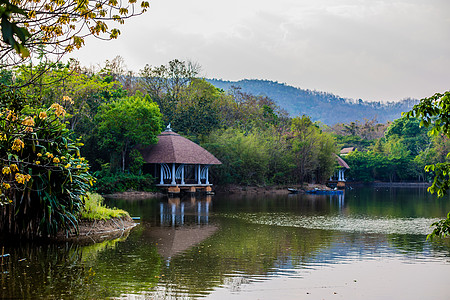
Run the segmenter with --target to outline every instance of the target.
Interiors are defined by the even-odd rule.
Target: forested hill
[[[400,117],[402,112],[409,111],[419,100],[411,99],[406,99],[396,102],[385,103],[377,102],[369,102],[358,100],[345,99],[332,94],[324,92],[300,89],[284,84],[272,81],[264,80],[242,80],[234,82],[215,79],[207,79],[207,81],[217,87],[227,91],[233,86],[240,87],[242,91],[250,94],[267,96],[275,101],[280,107],[285,109],[292,117],[304,114],[310,116],[313,121],[320,121],[328,125],[333,125],[337,123],[345,123],[357,120],[371,119],[375,118],[382,123],[396,119]]]

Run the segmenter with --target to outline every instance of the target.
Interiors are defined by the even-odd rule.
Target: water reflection
[[[335,278],[348,278],[354,291],[363,292],[358,283],[370,282],[370,286],[383,290],[383,284],[377,276],[387,267],[394,286],[418,278],[407,277],[426,273],[430,281],[439,282],[439,278],[448,278],[450,271],[447,267],[450,250],[449,241],[427,242],[423,231],[429,221],[444,214],[450,207],[446,201],[433,198],[421,198],[410,191],[348,191],[344,197],[323,195],[317,196],[306,195],[282,196],[234,197],[155,199],[140,201],[115,200],[109,204],[130,211],[132,215],[141,217],[141,224],[132,230],[128,237],[91,245],[59,244],[14,244],[4,241],[0,242],[10,256],[7,264],[2,266],[0,298],[140,298],[161,299],[214,297],[219,290],[223,298],[240,295],[258,298],[246,293],[252,286],[263,292],[262,298],[297,298],[309,288],[327,285],[323,277],[334,270],[345,270]],[[373,266],[372,261],[383,266],[361,271],[359,266]],[[428,289],[429,282],[420,286],[420,280],[415,289]],[[432,298],[443,298],[432,288]],[[405,265],[414,267],[411,272]],[[317,272],[322,276],[313,276]]]
[[[124,291],[134,292],[142,290],[142,286],[150,287],[157,282],[156,276],[160,273],[161,260],[155,249],[147,246],[145,251],[140,247],[136,249],[131,246],[136,237],[129,239],[123,237],[119,239],[84,246],[72,243],[53,244],[33,243],[5,244],[5,251],[11,254],[10,262],[1,267],[1,275],[2,289],[0,293],[0,298],[25,298],[34,299],[49,298],[58,299],[65,298],[97,299],[120,296]],[[145,270],[141,269],[145,265]]]
[[[331,205],[334,205],[332,204],[337,203],[338,208],[340,211],[344,208],[345,192],[343,194],[333,195],[329,195],[329,200]]]
[[[159,204],[160,226],[183,226],[186,222],[189,224],[196,224],[200,225],[209,223],[209,216],[210,208],[212,204],[212,200],[211,196],[206,196],[204,200],[191,197],[189,201],[183,201],[179,198],[169,198],[166,200],[162,200]]]

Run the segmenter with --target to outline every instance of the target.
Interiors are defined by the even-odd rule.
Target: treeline
[[[446,135],[431,135],[428,128],[424,127],[420,120],[416,118],[404,116],[386,124],[379,124],[372,120],[365,120],[365,122],[353,122],[345,124],[337,124],[329,129],[342,147],[353,147],[357,149],[344,158],[351,168],[345,175],[351,180],[371,182],[372,181],[433,181],[434,172],[426,172],[424,166],[448,161],[447,154],[450,150],[450,141]]]
[[[82,67],[76,62],[19,66],[12,70],[3,70],[2,83],[8,86],[23,86],[19,89],[30,107],[47,108],[57,102],[67,113],[63,120],[71,131],[72,140],[85,144],[80,150],[90,163],[92,172],[97,178],[96,188],[105,193],[130,189],[149,190],[153,189],[153,178],[142,173],[144,162],[138,148],[156,143],[162,128],[170,123],[173,130],[200,144],[224,163],[212,170],[213,182],[221,184],[267,185],[312,182],[323,182],[333,174],[337,166],[335,155],[343,147],[355,147],[359,149],[344,158],[352,169],[345,174],[356,181],[370,181],[427,180],[431,177],[423,171],[425,165],[444,160],[443,154],[447,150],[445,138],[429,138],[425,129],[421,128],[418,120],[402,118],[386,124],[378,123],[375,119],[336,124],[332,127],[313,121],[306,115],[291,117],[269,97],[247,93],[235,86],[226,91],[218,88],[199,76],[200,66],[190,62],[174,60],[163,66],[144,66],[137,75],[127,71],[122,59],[118,57],[95,69]],[[38,71],[43,73],[37,80],[30,80]]]
[[[151,178],[142,173],[143,161],[138,148],[157,142],[156,137],[169,122],[173,130],[200,144],[224,163],[212,171],[214,183],[263,185],[285,183],[300,183],[306,181],[322,182],[333,173],[335,166],[336,143],[334,137],[307,116],[291,118],[270,98],[246,93],[237,88],[227,91],[221,90],[199,77],[200,67],[189,62],[174,60],[165,65],[155,67],[147,65],[137,74],[128,73],[121,58],[106,62],[102,68],[95,70],[82,67],[75,60],[65,64],[45,64],[34,66],[20,66],[13,70],[4,71],[2,78],[8,86],[21,86],[20,91],[28,100],[30,106],[46,108],[57,102],[67,113],[63,119],[71,130],[73,139],[83,143],[82,154],[91,163],[91,170],[97,178],[97,187],[105,193],[118,189],[151,189]],[[30,81],[33,75],[42,70],[42,75],[35,81]]]

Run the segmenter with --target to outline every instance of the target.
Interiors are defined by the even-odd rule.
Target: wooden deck
[[[161,189],[167,191],[167,193],[172,194],[178,194],[182,192],[183,191],[184,192],[195,193],[200,191],[202,192],[211,193],[212,191],[212,184],[185,184],[183,185],[179,184],[175,185],[171,184],[157,184],[156,186]]]

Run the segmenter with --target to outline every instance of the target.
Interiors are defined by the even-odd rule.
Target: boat
[[[299,193],[299,190],[298,190],[294,188],[287,188],[287,189],[290,193],[295,194]]]

